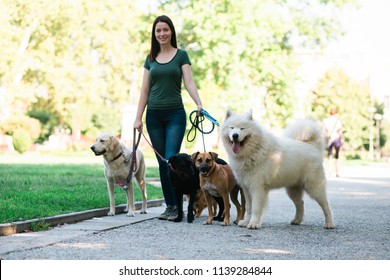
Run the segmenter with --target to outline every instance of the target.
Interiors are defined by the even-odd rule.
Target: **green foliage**
[[[132,83],[138,83],[137,76],[142,69],[141,65],[146,53],[145,41],[141,38],[141,30],[149,30],[149,22],[145,23],[140,18],[142,14],[133,1],[121,0],[108,2],[100,1],[56,1],[38,0],[34,1],[22,0],[13,1],[5,0],[0,3],[1,18],[0,35],[1,45],[5,47],[0,54],[0,83],[7,97],[4,105],[21,112],[29,112],[43,121],[43,114],[50,118],[42,123],[44,128],[39,141],[43,142],[53,130],[55,126],[69,127],[76,132],[90,129],[92,116],[104,112],[119,112],[129,100],[129,89]],[[119,122],[117,118],[112,131],[116,131]],[[12,116],[12,111],[8,117]]]
[[[8,135],[13,135],[17,129],[21,128],[25,130],[33,140],[37,140],[39,136],[41,131],[41,127],[40,123],[37,119],[33,118],[23,115],[16,115],[18,116],[13,116],[0,123],[0,132],[2,132]]]
[[[234,107],[239,111],[247,110],[249,106],[256,111],[264,111],[266,117],[273,126],[284,126],[295,110],[296,98],[294,88],[299,65],[295,55],[295,51],[321,49],[330,41],[342,35],[342,31],[336,18],[329,18],[329,14],[334,8],[334,1],[259,1],[252,0],[238,1],[229,0],[199,1],[194,0],[186,1],[169,1],[164,1],[160,13],[171,14],[177,27],[179,45],[188,50],[193,63],[193,71],[206,107],[215,112],[224,112],[227,107]],[[350,1],[337,1],[337,7],[342,8]]]
[[[23,128],[18,128],[13,132],[12,137],[13,141],[13,145],[15,149],[17,152],[22,153],[26,152],[31,145],[32,145],[32,141],[31,137],[27,131]]]
[[[173,20],[177,30],[179,47],[187,49],[192,61],[194,77],[199,88],[205,107],[221,120],[227,107],[243,110],[251,107],[256,111],[263,111],[273,126],[282,126],[293,115],[296,98],[294,90],[299,65],[294,52],[308,49],[312,50],[324,48],[331,40],[339,38],[342,34],[336,13],[354,0],[315,0],[311,1],[289,0],[245,1],[221,0],[204,1],[182,0],[151,1],[148,13],[144,0],[89,1],[3,0],[0,4],[0,40],[3,47],[0,53],[0,85],[5,97],[0,109],[11,108],[6,117],[10,118],[17,111],[38,118],[44,127],[38,141],[43,142],[56,126],[68,128],[75,133],[93,131],[99,126],[114,132],[119,130],[121,110],[127,102],[136,103],[142,74],[142,65],[150,46],[150,32],[153,19],[159,14],[168,14]],[[111,112],[109,120],[102,112]]]
[[[46,102],[42,103],[38,102],[32,105],[30,110],[27,113],[29,116],[35,119],[39,120],[40,123],[42,128],[36,143],[43,143],[49,136],[53,134],[55,127],[57,127],[59,122],[59,116],[57,115],[49,109],[47,108],[50,108],[48,103]],[[37,99],[40,100],[42,99]]]

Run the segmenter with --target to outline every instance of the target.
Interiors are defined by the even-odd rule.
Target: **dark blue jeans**
[[[168,160],[170,157],[179,152],[184,137],[186,125],[186,113],[184,108],[180,108],[176,109],[148,109],[146,113],[146,125],[151,142],[155,150],[163,157]],[[167,206],[175,206],[176,202],[175,193],[169,178],[169,167],[166,161],[163,160],[156,154],[159,166],[160,178],[164,197]]]

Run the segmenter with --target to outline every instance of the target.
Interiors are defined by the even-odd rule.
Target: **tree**
[[[287,120],[293,116],[296,97],[294,91],[295,82],[298,78],[296,73],[299,65],[294,54],[295,50],[304,48],[319,49],[326,46],[328,42],[342,35],[342,30],[336,18],[328,16],[333,11],[337,11],[352,1],[262,1],[250,0],[240,1],[226,0],[198,1],[194,0],[178,1],[168,0],[163,2],[161,12],[172,14],[178,28],[177,32],[180,46],[188,50],[193,61],[194,74],[206,104],[212,111],[219,112],[229,106],[235,109],[244,110],[249,106],[255,106],[254,111],[265,110],[265,115],[273,126],[284,126]]]
[[[13,108],[13,112],[9,112],[9,118],[17,111],[23,113],[30,112],[31,116],[51,116],[51,121],[44,124],[57,125],[69,128],[77,135],[80,131],[87,132],[92,124],[92,119],[108,111],[115,120],[108,127],[104,121],[98,125],[102,128],[108,128],[115,133],[120,132],[121,109],[129,100],[129,89],[131,84],[138,82],[134,78],[135,69],[140,69],[144,55],[144,43],[140,30],[146,29],[139,12],[133,1],[119,0],[109,2],[84,0],[80,1],[16,0],[17,1],[5,0],[0,3],[2,19],[0,30],[1,45],[5,46],[0,55],[0,85],[5,98],[4,107]],[[53,128],[45,128],[45,133]]]
[[[24,114],[39,119],[43,127],[40,142],[47,137],[54,125],[71,129],[74,135],[87,134],[98,129],[119,133],[121,124],[121,110],[130,99],[134,102],[139,97],[130,95],[129,88],[139,88],[143,62],[149,48],[151,24],[156,14],[166,13],[171,16],[177,29],[179,46],[188,50],[193,64],[194,75],[207,110],[219,119],[223,118],[226,107],[244,111],[251,106],[255,112],[263,111],[272,126],[283,126],[293,114],[296,98],[294,88],[299,65],[294,54],[297,49],[306,48],[314,49],[324,47],[331,40],[341,36],[342,32],[335,14],[353,0],[315,0],[311,1],[289,0],[246,0],[242,1],[224,0],[199,1],[193,0],[177,0],[152,1],[149,12],[142,10],[143,0],[90,1],[4,0],[0,2],[0,37],[2,49],[0,53],[0,98],[1,122],[15,114]],[[185,103],[190,99],[186,94]]]

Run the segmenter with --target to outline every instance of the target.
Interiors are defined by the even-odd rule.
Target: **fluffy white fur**
[[[323,140],[321,130],[315,122],[310,120],[302,120],[286,128],[283,138],[269,132],[253,119],[251,110],[241,115],[236,114],[228,109],[226,117],[221,129],[221,138],[228,155],[230,163],[238,182],[243,188],[246,199],[247,214],[245,219],[240,221],[238,225],[253,229],[261,228],[261,221],[268,198],[268,194],[271,189],[286,187],[287,193],[296,207],[296,212],[291,224],[297,225],[302,222],[304,214],[303,194],[305,190],[312,198],[318,202],[322,209],[325,217],[325,228],[330,229],[335,227],[326,194],[326,180],[323,165]]]

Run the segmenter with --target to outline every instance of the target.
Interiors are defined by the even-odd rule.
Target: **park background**
[[[15,193],[30,195],[43,189],[45,194],[52,193],[48,200],[39,196],[25,206],[42,204],[42,212],[34,215],[40,217],[55,205],[77,203],[77,197],[67,197],[75,187],[100,185],[103,196],[98,205],[107,204],[101,157],[95,157],[89,148],[101,131],[111,131],[126,143],[131,143],[133,130],[132,126],[139,95],[144,61],[150,47],[150,39],[153,20],[158,15],[165,14],[171,17],[176,27],[179,47],[188,51],[192,64],[192,69],[205,109],[222,123],[227,108],[242,112],[251,108],[261,124],[277,133],[294,120],[305,117],[313,118],[321,122],[328,114],[329,107],[335,105],[338,109],[344,132],[343,158],[376,161],[387,160],[390,154],[389,127],[389,103],[390,43],[386,35],[390,19],[386,13],[390,8],[387,0],[263,0],[215,0],[211,1],[193,0],[174,1],[138,0],[91,1],[3,0],[0,4],[0,135],[0,167],[2,175],[0,195],[3,213],[15,211],[5,205],[15,205]],[[89,182],[96,170],[82,170],[78,164],[71,170],[57,166],[53,171],[47,163],[97,164],[101,181]],[[206,149],[224,153],[219,141],[218,129],[205,137]],[[203,140],[198,133],[197,141],[183,143],[183,150],[190,153],[203,149]],[[148,166],[156,166],[153,150],[143,140],[141,146],[146,156]],[[187,115],[196,108],[184,88],[183,94]],[[54,180],[62,174],[56,181],[42,185],[42,179],[49,175]],[[38,168],[19,164],[43,164]],[[148,176],[158,176],[155,169]],[[85,193],[88,197],[92,191],[86,189]],[[67,180],[70,173],[74,180]],[[26,219],[22,214],[18,219]]]
[[[2,152],[49,151],[85,152],[100,131],[111,131],[127,143],[132,137],[132,123],[138,99],[144,61],[150,46],[151,25],[156,15],[167,14],[172,18],[177,30],[179,47],[187,50],[191,59],[194,76],[206,110],[219,120],[223,120],[226,108],[242,111],[252,108],[256,117],[264,125],[277,131],[296,118],[311,117],[320,121],[326,117],[330,106],[336,105],[344,125],[345,149],[351,157],[370,157],[388,155],[390,150],[388,141],[389,115],[388,108],[390,88],[386,79],[390,69],[385,29],[389,20],[385,13],[389,5],[386,0],[356,1],[352,0],[308,1],[293,0],[283,1],[232,1],[228,0],[202,1],[187,0],[183,1],[65,1],[25,0],[11,1],[5,0],[0,3],[1,19],[0,34],[2,50],[0,60],[0,143]],[[196,108],[184,90],[187,113]],[[215,139],[206,141],[216,149],[218,133],[212,133]],[[193,148],[188,142],[186,147]]]

